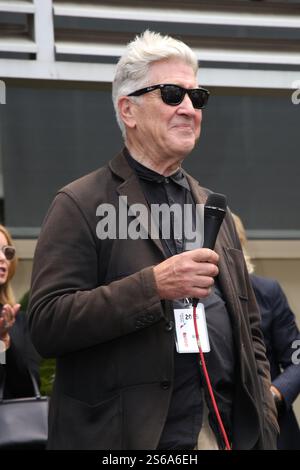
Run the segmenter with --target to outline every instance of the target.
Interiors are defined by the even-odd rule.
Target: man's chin
[[[177,151],[179,151],[183,154],[182,155],[186,156],[190,153],[191,153],[194,148],[196,144],[196,140],[194,138],[192,139],[183,139],[179,142],[177,147]]]

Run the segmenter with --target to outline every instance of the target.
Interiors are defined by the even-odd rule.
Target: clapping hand
[[[10,304],[5,304],[2,308],[0,315],[0,340],[4,342],[5,348],[6,349],[8,349],[10,344],[10,338],[9,331],[15,322],[16,316],[20,309],[21,304],[15,304],[14,306],[8,305]]]

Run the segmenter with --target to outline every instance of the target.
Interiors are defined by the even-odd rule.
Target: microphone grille
[[[206,202],[205,207],[215,207],[221,210],[226,211],[227,203],[227,199],[225,195],[217,193],[212,193],[210,194],[209,194]]]

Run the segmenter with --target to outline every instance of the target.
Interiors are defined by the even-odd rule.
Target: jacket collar
[[[109,161],[108,165],[113,173],[122,179],[125,180],[129,179],[134,173],[133,169],[131,168],[126,159],[124,155],[124,151],[125,149],[124,148],[121,152],[116,155],[113,159]]]

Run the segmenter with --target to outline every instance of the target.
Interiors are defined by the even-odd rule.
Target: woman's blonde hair
[[[254,266],[253,262],[252,262],[247,250],[247,238],[245,229],[243,224],[241,220],[236,214],[232,214],[235,224],[236,229],[240,240],[244,255],[246,263],[247,269],[250,274],[254,272]]]
[[[6,281],[5,284],[1,285],[0,288],[0,303],[13,305],[16,304],[15,299],[11,285],[11,282],[10,282],[14,275],[16,270],[17,264],[17,257],[15,256],[10,262],[9,268],[8,271],[8,276]],[[8,231],[4,226],[0,224],[0,232],[5,236],[8,245],[13,245],[13,242],[11,236]]]

